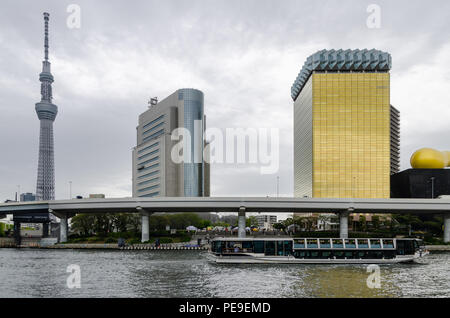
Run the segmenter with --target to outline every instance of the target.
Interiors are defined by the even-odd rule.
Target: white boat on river
[[[209,252],[209,259],[217,263],[226,264],[256,264],[261,263],[268,264],[386,264],[412,262],[427,255],[428,252],[420,239],[401,239],[393,238],[389,239],[365,238],[352,239],[329,238],[296,238],[292,239],[286,238],[215,238],[211,243],[211,248]]]

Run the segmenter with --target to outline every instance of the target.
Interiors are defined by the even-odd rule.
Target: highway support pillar
[[[21,244],[21,223],[18,221],[14,221],[14,225],[13,234],[15,241],[16,246],[20,246]]]
[[[48,222],[44,222],[42,225],[42,238],[47,238],[49,235],[49,224]]]
[[[141,215],[142,219],[141,224],[141,242],[143,243],[149,241],[149,214],[147,213],[142,213]]]
[[[450,215],[444,215],[444,243],[450,243]]]
[[[68,234],[68,215],[66,214],[62,214],[60,217],[60,242],[58,243],[62,243],[67,242]]]
[[[349,211],[344,211],[346,212],[341,212],[339,215],[340,223],[339,221],[340,227],[340,238],[347,239],[348,237],[348,221]]]
[[[238,237],[241,238],[245,238],[246,236],[246,229],[245,231],[246,225],[246,218],[245,207],[240,207],[238,214]]]

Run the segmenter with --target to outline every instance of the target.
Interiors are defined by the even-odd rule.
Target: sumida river
[[[203,251],[133,251],[0,249],[0,297],[205,297],[450,297],[450,252],[434,252],[416,264],[380,265],[380,288],[368,288],[367,281],[369,274],[366,265],[219,265],[208,262]],[[80,288],[69,288],[67,281],[71,273],[66,271],[70,265],[79,266],[80,272],[79,278]]]

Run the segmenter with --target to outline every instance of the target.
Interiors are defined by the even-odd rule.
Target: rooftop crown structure
[[[45,34],[44,41],[45,54],[43,64],[43,69],[39,77],[41,84],[41,101],[36,104],[35,109],[40,122],[39,154],[36,198],[38,201],[43,200],[55,200],[54,164],[54,150],[53,127],[53,123],[56,117],[58,109],[52,102],[52,84],[54,80],[51,70],[51,65],[48,58],[48,51],[49,47],[48,34],[49,13],[44,13]]]

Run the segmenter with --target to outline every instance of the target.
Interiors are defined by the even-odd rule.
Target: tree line
[[[113,232],[131,232],[137,235],[141,230],[141,215],[134,213],[119,213],[115,214],[78,214],[72,218],[70,228],[71,232],[87,237],[92,235],[105,236]],[[210,220],[202,218],[197,214],[193,213],[180,213],[178,214],[150,215],[149,219],[149,227],[151,231],[165,230],[168,225],[171,229],[184,230],[189,226],[194,226],[200,229],[213,225]]]

